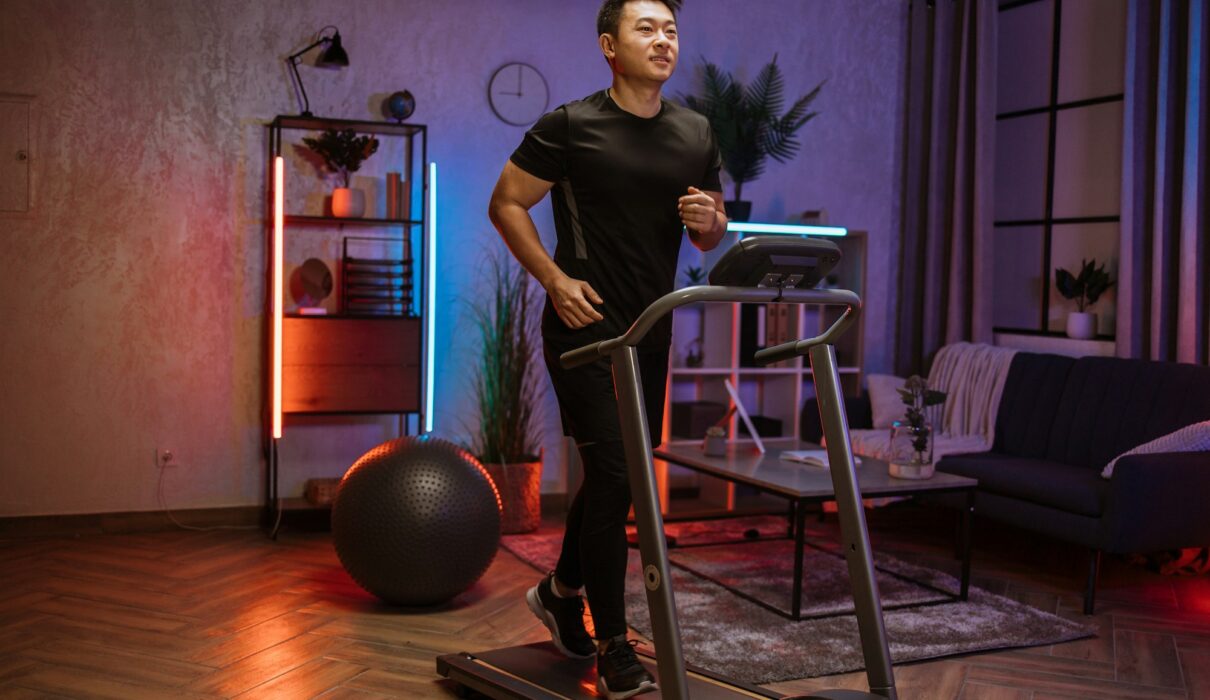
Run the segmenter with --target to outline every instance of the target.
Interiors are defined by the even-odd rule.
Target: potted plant
[[[1083,260],[1078,275],[1071,274],[1067,269],[1056,268],[1055,279],[1056,286],[1061,295],[1067,299],[1076,301],[1078,311],[1069,313],[1066,322],[1066,332],[1069,337],[1077,339],[1090,339],[1096,336],[1096,314],[1087,310],[1114,284],[1105,270],[1105,264],[1097,265],[1095,259]]]
[[[905,385],[897,390],[907,408],[903,420],[893,422],[891,430],[889,472],[892,477],[907,479],[930,479],[935,470],[933,455],[932,427],[925,417],[924,411],[926,407],[943,404],[947,393],[929,389],[926,380],[918,375],[914,375],[905,381]]]
[[[730,74],[712,63],[704,62],[703,92],[699,95],[680,95],[685,105],[707,117],[715,134],[725,171],[734,183],[734,199],[724,203],[728,214],[733,220],[746,221],[751,213],[751,202],[742,201],[743,183],[755,180],[762,174],[767,156],[784,163],[791,159],[802,145],[795,137],[802,126],[818,114],[807,109],[822,87],[822,82],[807,94],[796,100],[789,110],[779,116],[783,107],[784,80],[775,55],[773,60],[762,68],[753,82],[746,86]]]
[[[501,496],[503,512],[502,528],[505,533],[527,532],[537,529],[540,519],[540,494],[542,459],[539,407],[540,390],[538,325],[541,311],[540,297],[535,293],[529,275],[507,255],[497,252],[490,256],[484,303],[470,307],[479,337],[477,360],[478,371],[473,381],[473,393],[478,410],[478,424],[470,430],[473,436],[471,448],[491,475]]]
[[[350,175],[360,169],[362,163],[377,151],[379,141],[372,136],[365,135],[359,136],[351,129],[337,130],[330,129],[323,131],[317,138],[303,137],[303,143],[322,158],[327,169],[338,176],[343,186],[334,189],[332,196],[332,212],[334,216],[349,218],[361,217],[365,211],[365,193],[361,190],[350,189]]]

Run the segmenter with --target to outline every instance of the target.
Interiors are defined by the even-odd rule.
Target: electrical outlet
[[[157,448],[156,453],[156,463],[158,468],[162,468],[175,467],[179,466],[175,452],[167,448]]]

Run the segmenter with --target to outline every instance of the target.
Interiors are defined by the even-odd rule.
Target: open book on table
[[[781,452],[779,456],[781,460],[787,461],[814,467],[825,468],[829,467],[828,455],[826,449],[814,449],[812,450],[785,450]],[[861,464],[861,458],[854,454],[854,461],[855,465]]]

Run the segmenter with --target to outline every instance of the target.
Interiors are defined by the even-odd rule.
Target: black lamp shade
[[[342,45],[342,40],[338,30],[331,39],[328,45],[321,53],[316,62],[316,66],[336,66],[343,67],[349,65],[349,59],[347,54]]]

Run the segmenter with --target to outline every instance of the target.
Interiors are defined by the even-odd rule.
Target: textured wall
[[[498,171],[524,131],[495,120],[484,98],[487,79],[501,63],[521,59],[544,71],[556,104],[603,87],[609,74],[594,45],[593,1],[499,0],[308,2],[0,0],[0,92],[37,95],[33,214],[0,221],[0,470],[0,516],[157,509],[154,447],[174,447],[183,467],[167,473],[163,492],[174,509],[257,503],[261,497],[260,407],[263,383],[263,125],[275,114],[297,110],[282,59],[325,24],[339,25],[353,65],[341,72],[305,75],[315,114],[376,119],[370,96],[407,87],[418,99],[415,121],[431,125],[429,152],[442,169],[442,278],[465,280],[483,246],[498,244],[483,211]],[[897,219],[896,177],[904,4],[896,0],[856,3],[835,0],[694,0],[681,20],[683,62],[669,92],[689,89],[698,55],[750,76],[777,51],[793,94],[829,80],[817,105],[823,114],[806,128],[802,156],[745,188],[760,218],[823,205],[834,222],[871,231],[867,361],[872,370],[889,367],[887,307]],[[313,421],[286,434],[287,494],[314,472],[339,474],[363,448],[391,435],[391,422],[351,418],[338,427]],[[465,396],[466,323],[458,301],[474,292],[450,282],[439,291],[438,347],[450,349],[438,367],[438,430],[456,434]],[[548,489],[561,483],[561,464],[547,468]],[[545,236],[550,237],[549,208],[535,212]]]

